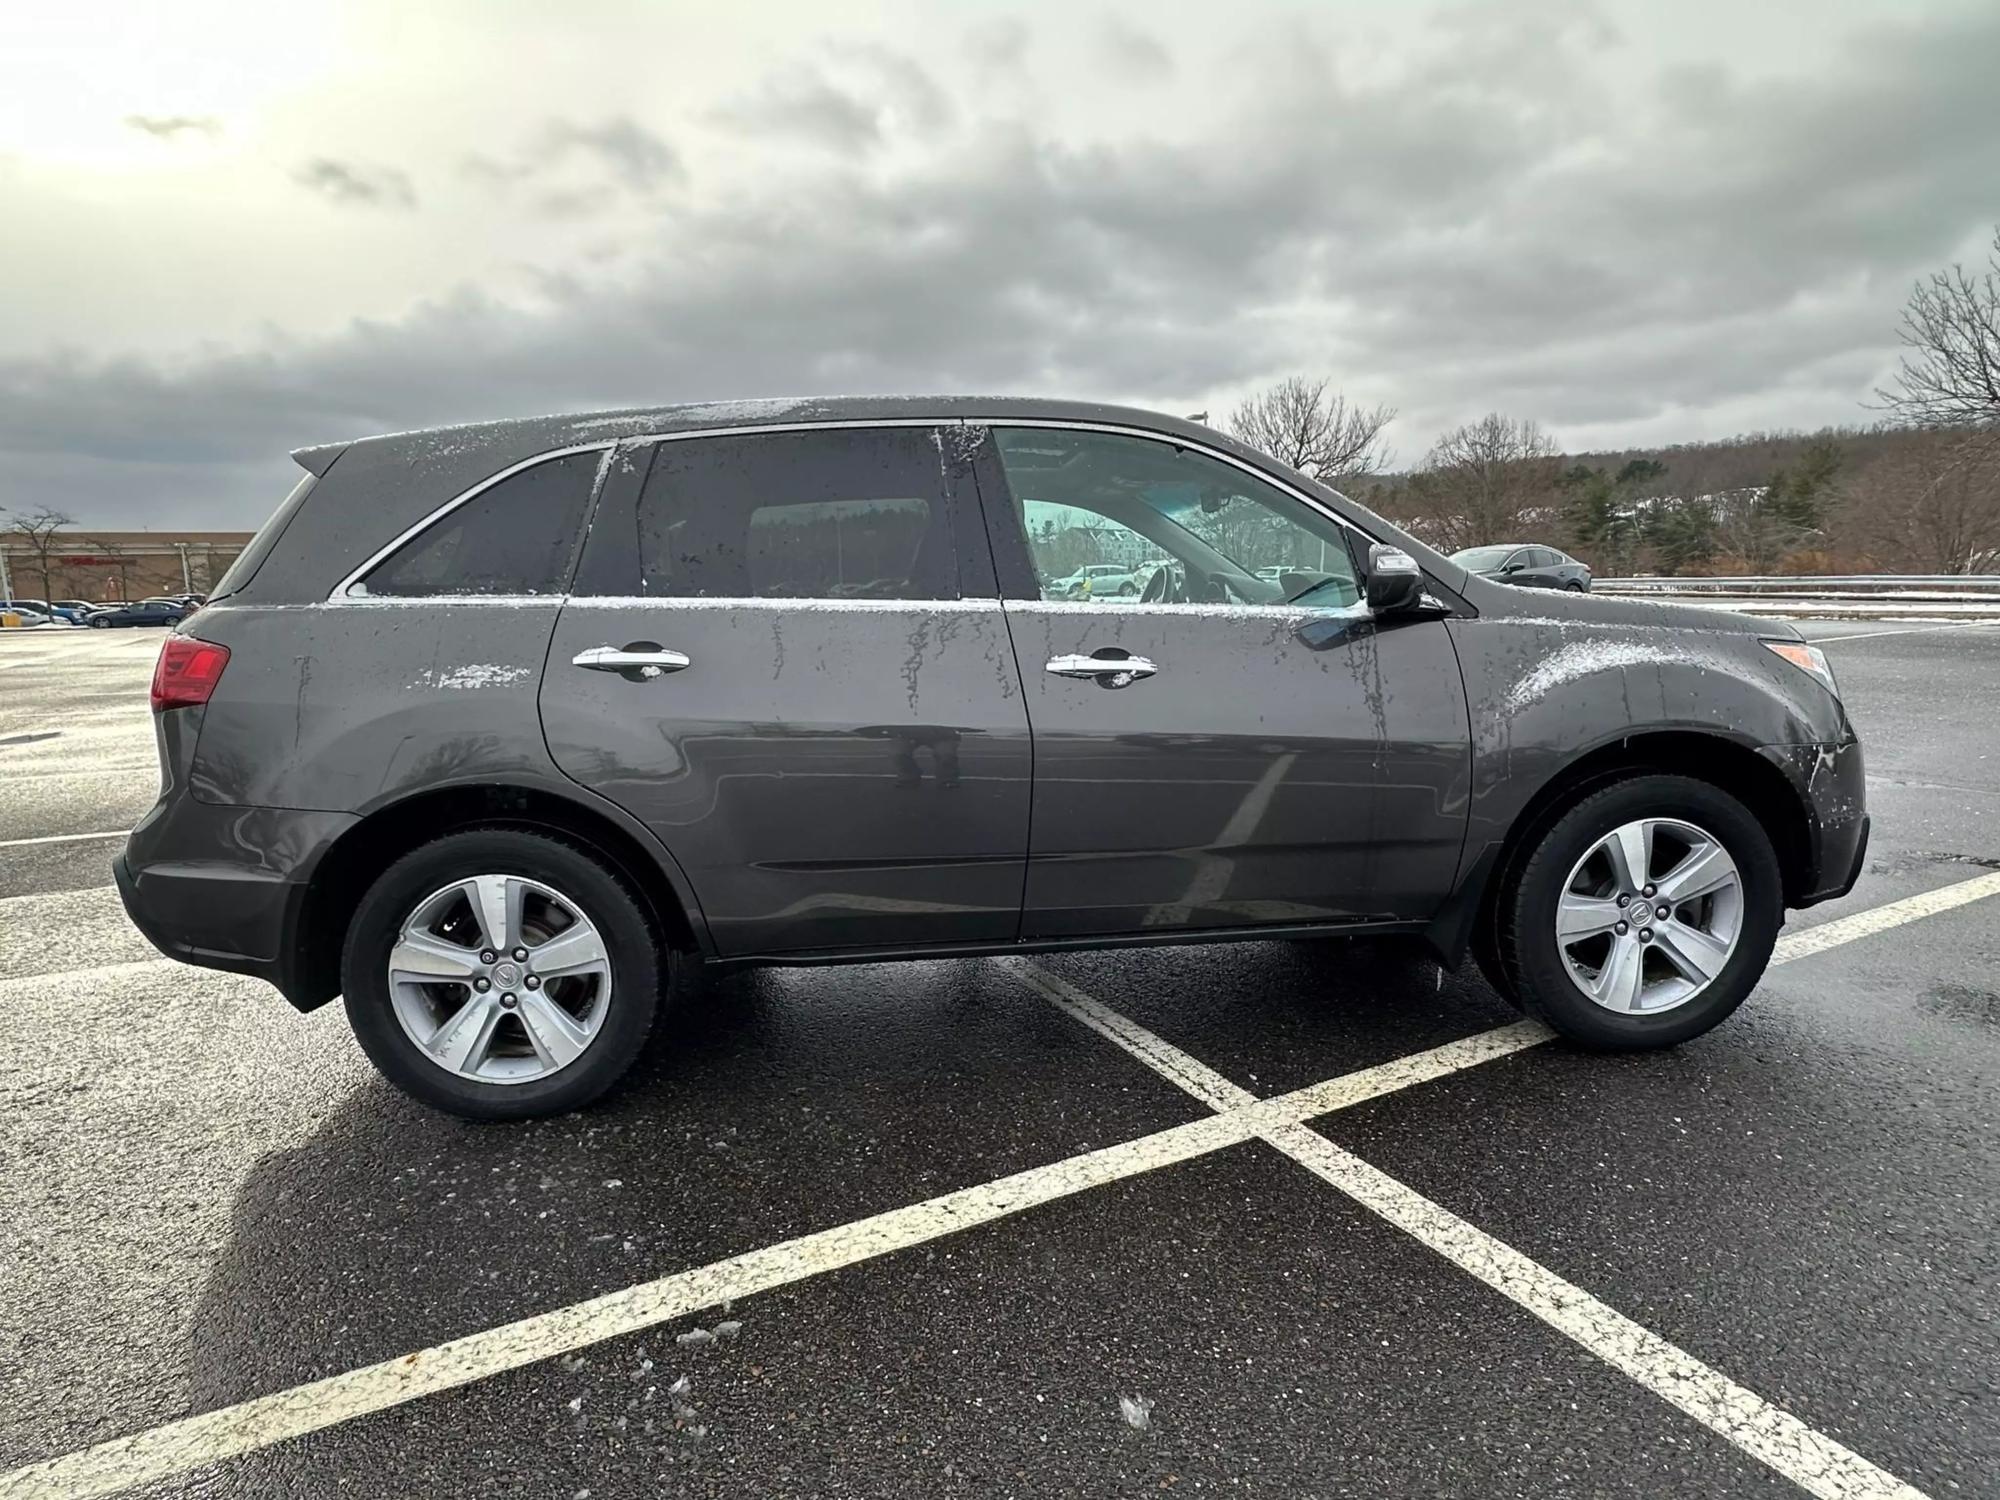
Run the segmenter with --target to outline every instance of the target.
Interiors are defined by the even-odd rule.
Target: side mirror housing
[[[1502,572],[1509,575],[1523,571],[1525,564],[1518,561],[1510,561],[1503,567]]]
[[[1370,546],[1365,599],[1371,612],[1377,615],[1390,614],[1416,608],[1423,598],[1424,581],[1420,567],[1412,556],[1398,548],[1379,543]]]

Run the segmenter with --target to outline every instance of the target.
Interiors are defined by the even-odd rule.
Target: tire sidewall
[[[1512,900],[1512,922],[1505,936],[1512,972],[1520,977],[1523,1002],[1532,1013],[1575,1042],[1602,1049],[1633,1049],[1669,1046],[1704,1032],[1730,1015],[1750,993],[1766,968],[1783,919],[1782,874],[1768,834],[1743,803],[1709,783],[1672,775],[1649,775],[1622,782],[1585,798],[1549,828],[1521,869]],[[1554,937],[1557,908],[1571,871],[1597,841],[1618,826],[1643,818],[1679,819],[1694,824],[1718,839],[1733,858],[1743,882],[1743,924],[1735,951],[1719,975],[1693,1000],[1654,1015],[1628,1015],[1605,1010],[1582,992],[1570,976]]]
[[[342,976],[347,1018],[363,1050],[393,1084],[425,1104],[472,1119],[522,1119],[574,1110],[601,1096],[626,1072],[641,1051],[656,1015],[667,956],[656,942],[638,902],[622,880],[583,848],[566,840],[520,829],[488,828],[449,835],[415,850],[387,868],[358,904],[342,951]],[[550,1077],[522,1084],[483,1083],[458,1077],[429,1060],[404,1030],[394,1011],[386,973],[388,954],[416,903],[454,881],[485,873],[517,875],[549,885],[574,902],[604,936],[611,969],[611,999],[601,1030],[581,1057]]]

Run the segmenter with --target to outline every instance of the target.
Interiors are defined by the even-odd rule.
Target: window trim
[[[1191,450],[1232,466],[1337,525],[1356,581],[1365,598],[1366,553],[1355,548],[1355,537],[1372,546],[1376,539],[1337,511],[1252,464],[1210,446],[1151,430],[1123,425],[1074,421],[1041,421],[1003,419],[984,424],[991,428],[1018,430],[1058,430],[1098,432],[1153,441],[1178,450]],[[1006,531],[1009,543],[1018,547],[1018,558],[1003,559],[999,537],[994,538],[995,565],[1002,570],[1001,595],[1010,605],[1074,603],[1043,599],[1038,585],[1033,596],[1011,597],[1009,580],[1003,575],[1028,556],[1029,542],[1025,519],[995,444],[993,463],[1005,492],[995,509],[1001,513],[989,523]],[[1119,607],[1188,613],[1197,608],[1213,613],[1215,605],[1173,605],[1163,601],[1119,600]],[[1290,614],[1336,613],[1347,607],[1279,605],[1228,605],[1232,609],[1261,609]],[[1028,584],[1013,579],[1010,586],[1024,589]]]
[[[1369,545],[1381,540],[1331,506],[1275,474],[1207,442],[1132,424],[1074,419],[967,414],[920,417],[834,419],[774,424],[738,424],[652,433],[635,433],[541,451],[487,477],[428,513],[338,581],[328,593],[326,604],[379,608],[390,599],[348,595],[347,590],[394,551],[496,483],[539,462],[590,451],[614,454],[620,448],[716,437],[882,428],[1022,427],[1125,435],[1196,451],[1238,469],[1308,506]],[[549,603],[566,601],[571,596],[567,590],[557,595],[398,596],[395,602],[417,604]],[[605,468],[601,464],[592,510],[606,480]],[[590,517],[586,515],[586,541]]]
[[[601,441],[545,451],[497,471],[451,499],[409,527],[334,584],[326,599],[329,604],[371,605],[391,600],[414,603],[450,602],[469,603],[560,602],[568,596],[566,572],[561,590],[547,594],[356,595],[350,592],[375,569],[408,544],[493,487],[519,473],[546,462],[595,451],[611,454],[617,446],[616,441]],[[582,515],[582,532],[574,545],[569,567],[573,568],[607,472],[607,463],[600,460]]]

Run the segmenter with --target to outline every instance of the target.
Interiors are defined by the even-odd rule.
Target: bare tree
[[[2000,438],[1983,433],[1952,437],[1933,433],[1909,435],[1906,441],[1864,469],[1848,487],[1846,518],[1873,554],[1900,568],[1942,573],[1974,573],[2000,566]]]
[[[1534,420],[1517,420],[1495,413],[1447,432],[1438,439],[1410,484],[1407,499],[1420,532],[1448,550],[1524,538],[1533,525],[1552,524],[1560,466],[1554,444]]]
[[[1877,390],[1882,403],[1904,420],[1919,426],[2000,427],[2000,229],[1996,229],[1985,272],[1975,273],[1958,264],[1934,273],[1914,288],[1898,331],[1906,350],[1895,378],[1895,389]]]
[[[1329,483],[1348,477],[1379,472],[1391,462],[1392,454],[1382,442],[1382,432],[1397,414],[1392,407],[1353,405],[1326,380],[1291,376],[1242,402],[1229,418],[1228,431],[1239,440],[1301,471]]]
[[[65,513],[43,505],[32,512],[15,513],[11,526],[13,531],[24,538],[41,582],[40,598],[47,603],[51,598],[51,558],[58,549],[59,535],[63,528],[74,526],[74,518]]]

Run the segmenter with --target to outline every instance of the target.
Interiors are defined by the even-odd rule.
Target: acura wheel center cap
[[[496,964],[492,971],[492,978],[496,985],[505,988],[512,988],[520,982],[522,975],[521,967],[513,961],[503,961]]]

